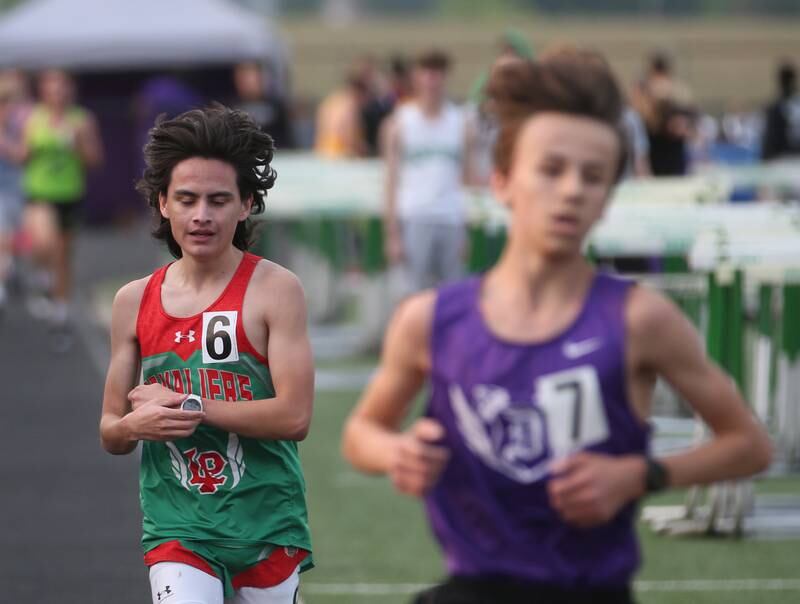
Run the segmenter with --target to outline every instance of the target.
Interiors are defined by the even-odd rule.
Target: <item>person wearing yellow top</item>
[[[74,230],[78,222],[80,206],[85,193],[86,170],[100,165],[103,158],[103,151],[96,121],[90,112],[74,104],[75,87],[72,78],[62,70],[48,69],[39,74],[38,84],[40,100],[26,121],[24,135],[26,158],[23,176],[23,190],[28,200],[24,226],[30,237],[34,262],[49,276],[47,288],[48,298],[43,298],[31,310],[38,309],[38,313],[51,319],[59,337],[53,340],[59,348],[68,346],[68,304],[71,280],[71,252]]]
[[[366,90],[364,82],[355,75],[350,75],[342,87],[331,92],[320,104],[317,114],[315,152],[323,157],[335,159],[359,157],[365,155],[366,147],[361,121],[361,108],[366,96]]]

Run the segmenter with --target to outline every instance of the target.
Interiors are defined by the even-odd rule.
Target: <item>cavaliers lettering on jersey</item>
[[[146,552],[166,542],[176,540],[214,544],[225,547],[286,546],[311,551],[305,499],[305,484],[299,460],[296,442],[245,438],[202,423],[191,437],[170,442],[144,441],[140,469],[140,496],[143,515],[143,547]],[[190,317],[173,317],[166,313],[161,302],[161,289],[168,265],[152,274],[141,301],[136,330],[142,361],[142,375],[144,383],[158,383],[179,393],[193,393],[208,399],[246,402],[275,397],[267,359],[256,351],[245,334],[242,318],[243,297],[260,257],[245,253],[231,281],[217,300],[202,312]],[[312,564],[310,555],[303,564],[304,568]]]
[[[626,392],[624,306],[631,283],[597,273],[579,316],[564,332],[542,343],[520,344],[501,340],[487,329],[479,307],[480,279],[475,278],[441,288],[438,293],[433,320],[431,394],[426,414],[443,424],[446,434],[442,444],[451,450],[451,458],[438,482],[426,497],[427,514],[453,576],[507,576],[530,582],[567,587],[620,587],[628,584],[640,560],[634,526],[634,503],[625,507],[606,525],[582,530],[566,524],[550,505],[547,489],[551,462],[581,449],[610,455],[641,454],[647,450],[649,429],[634,416]]]

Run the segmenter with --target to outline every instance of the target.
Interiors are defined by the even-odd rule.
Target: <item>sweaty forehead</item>
[[[188,189],[199,193],[210,190],[220,191],[225,190],[232,192],[237,192],[237,181],[235,169],[229,164],[220,160],[203,158],[190,158],[177,163],[172,171],[170,182],[170,189]]]
[[[617,134],[613,128],[598,120],[586,117],[554,112],[535,115],[525,122],[517,140],[516,153],[520,159],[534,160],[551,154],[578,162],[615,166],[618,160],[619,147],[620,143]]]

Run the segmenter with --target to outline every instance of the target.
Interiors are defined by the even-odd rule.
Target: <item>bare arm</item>
[[[407,494],[422,495],[435,483],[449,458],[449,451],[435,443],[444,435],[444,428],[434,420],[427,418],[418,419],[406,432],[400,432],[401,423],[408,414],[412,403],[428,375],[430,364],[428,342],[436,292],[428,291],[409,299],[397,311],[388,329],[380,367],[347,421],[344,430],[342,448],[345,458],[356,468],[364,472],[388,474],[397,489]]]
[[[97,168],[103,163],[104,157],[104,152],[97,122],[92,114],[87,114],[87,116],[77,133],[76,142],[78,151],[84,164],[89,168]]]
[[[661,459],[667,469],[670,487],[708,483],[750,475],[766,468],[771,458],[771,448],[768,438],[747,408],[731,379],[706,357],[694,328],[680,311],[661,295],[638,286],[632,292],[626,308],[628,370],[632,381],[648,382],[661,375],[680,393],[711,428],[713,436],[710,441],[691,450]],[[645,491],[646,459],[640,455],[613,456],[583,452],[556,464],[553,469],[555,476],[548,485],[551,504],[566,521],[579,526],[592,526],[609,521],[626,503],[643,495]],[[641,415],[649,411],[640,400]]]
[[[138,306],[136,291],[129,285],[119,291],[114,300],[112,310],[111,337],[111,356],[105,384],[100,430],[101,441],[104,448],[112,454],[127,454],[134,450],[138,442],[125,428],[121,419],[132,410],[127,398],[128,393],[136,384],[139,371],[139,353],[135,335],[135,323]]]
[[[667,457],[663,461],[668,469],[671,487],[707,483],[750,475],[766,468],[771,461],[771,447],[768,437],[746,405],[733,380],[705,355],[696,331],[683,314],[661,295],[638,286],[632,293],[628,312],[631,335],[631,353],[644,371],[653,371],[667,380],[711,429],[713,436],[710,441],[689,451]]]
[[[191,435],[203,417],[203,413],[182,411],[171,407],[179,405],[184,396],[170,392],[165,393],[158,404],[133,411],[127,395],[138,381],[140,369],[140,354],[135,329],[139,306],[146,280],[141,280],[127,285],[116,294],[112,309],[111,342],[111,357],[105,385],[100,426],[101,444],[111,454],[128,454],[136,448],[139,440],[171,440]]]
[[[634,173],[635,177],[640,178],[646,178],[652,176],[652,172],[650,164],[649,156],[640,154],[635,157],[634,162]]]
[[[399,179],[400,145],[401,145],[396,112],[385,121],[381,134],[381,149],[384,162],[384,204],[383,219],[385,252],[389,263],[394,264],[400,261],[403,255],[401,235],[397,214],[397,188]]]
[[[348,100],[347,110],[342,112],[340,116],[339,131],[342,138],[345,143],[345,148],[356,157],[361,157],[365,155],[366,151],[366,143],[364,139],[361,118],[360,108],[358,103],[354,98]]]
[[[302,440],[307,436],[312,414],[314,383],[313,360],[307,329],[307,318],[305,298],[302,288],[296,277],[282,268],[267,281],[257,284],[265,292],[257,298],[270,301],[265,303],[264,318],[269,329],[267,355],[270,365],[270,371],[276,394],[274,398],[251,401],[224,401],[203,399],[207,423],[221,429],[251,438],[278,440]]]

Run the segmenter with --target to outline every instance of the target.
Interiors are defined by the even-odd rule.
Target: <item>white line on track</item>
[[[73,312],[73,318],[78,337],[82,340],[89,358],[92,367],[102,379],[105,375],[110,354],[110,347],[106,330],[93,315],[90,296],[85,292],[74,295]]]
[[[671,591],[677,592],[722,591],[793,591],[800,590],[800,579],[703,579],[683,580],[639,581],[635,582],[636,591],[660,591],[664,592]]]
[[[301,582],[301,592],[310,595],[381,595],[404,594],[412,594],[433,586],[429,584],[399,583],[307,583]]]
[[[641,592],[703,592],[726,591],[800,591],[800,579],[775,579],[700,579],[678,580],[644,580],[635,582],[635,590]],[[424,590],[432,585],[422,583],[302,583],[302,592],[309,595],[343,595],[362,596],[412,594]]]

